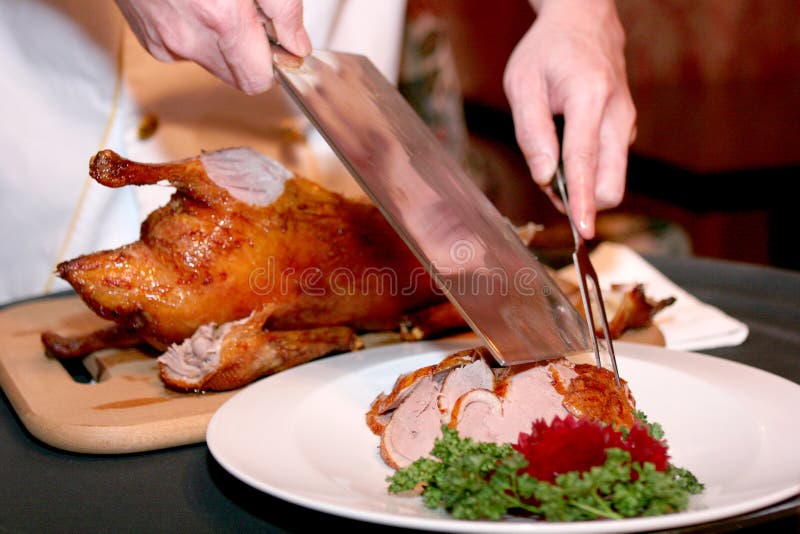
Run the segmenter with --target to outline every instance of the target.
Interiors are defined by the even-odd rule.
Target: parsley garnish
[[[431,457],[421,458],[388,478],[390,492],[397,493],[422,488],[423,503],[430,508],[443,508],[459,519],[500,519],[508,513],[525,513],[540,516],[549,521],[574,521],[604,518],[614,519],[670,513],[686,509],[690,494],[702,491],[703,487],[690,472],[670,465],[666,471],[657,471],[653,463],[632,462],[630,452],[617,448],[608,448],[605,463],[582,473],[574,471],[559,475],[553,484],[535,478],[521,471],[528,465],[527,459],[510,445],[476,442],[468,438],[461,439],[455,430],[442,426],[442,436],[436,440]]]
[[[634,414],[635,418],[639,420],[643,424],[647,427],[649,433],[654,439],[660,440],[664,439],[665,435],[663,429],[659,423],[653,422],[649,422],[647,416],[642,411],[638,410],[634,410]]]

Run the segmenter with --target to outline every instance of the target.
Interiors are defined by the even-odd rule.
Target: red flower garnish
[[[632,460],[640,462],[650,461],[654,463],[657,470],[665,470],[668,458],[665,445],[651,437],[642,425],[636,424],[626,440],[619,431],[607,425],[581,418],[576,418],[570,414],[563,419],[556,417],[549,425],[540,419],[533,422],[530,434],[520,433],[518,441],[513,447],[527,458],[529,465],[523,471],[541,481],[554,482],[558,475],[572,471],[584,472],[595,466],[603,465],[606,459],[606,448],[621,448],[631,453]]]
[[[642,463],[646,462],[650,462],[654,464],[657,471],[664,471],[667,467],[669,458],[666,445],[650,436],[646,427],[637,423],[630,431],[622,447],[630,453],[633,461]]]

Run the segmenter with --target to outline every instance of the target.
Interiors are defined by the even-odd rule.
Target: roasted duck
[[[204,153],[196,158],[162,164],[144,164],[127,160],[106,149],[90,160],[90,176],[109,187],[167,182],[177,189],[167,204],[151,213],[142,225],[140,240],[119,248],[81,256],[57,265],[58,275],[69,282],[90,309],[115,325],[80,336],[67,338],[45,331],[41,339],[49,354],[59,357],[79,357],[100,349],[145,343],[163,353],[158,362],[165,385],[182,390],[234,389],[270,373],[333,352],[360,347],[359,332],[398,330],[406,340],[435,337],[467,326],[373,204],[340,196],[288,171],[277,162],[245,147]],[[642,298],[644,313],[625,315],[640,321],[619,323],[622,331],[648,324],[654,308]],[[573,288],[564,282],[564,289],[579,298]],[[520,229],[520,235],[531,235],[529,226]]]
[[[135,164],[108,150],[99,153],[90,161],[90,174],[96,181],[111,187],[151,184],[166,180],[177,189],[168,204],[150,214],[141,227],[141,240],[114,250],[97,252],[59,264],[57,269],[95,313],[139,334],[146,342],[163,349],[192,335],[200,325],[241,319],[266,304],[274,305],[266,326],[280,330],[339,325],[365,330],[394,329],[407,311],[442,301],[421,266],[377,210],[369,203],[349,200],[290,173],[274,161],[246,148],[209,152],[195,159],[160,165]]]

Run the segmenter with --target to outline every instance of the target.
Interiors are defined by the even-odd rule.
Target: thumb
[[[302,0],[258,0],[258,4],[261,9],[271,21],[275,29],[276,36],[281,45],[294,55],[305,56],[311,52],[311,42],[303,24]]]

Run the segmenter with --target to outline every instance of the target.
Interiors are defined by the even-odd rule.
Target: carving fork
[[[594,315],[587,279],[591,280],[592,289],[596,300],[596,306],[600,316],[603,333],[617,385],[621,385],[612,341],[610,333],[598,277],[589,257],[588,251],[585,241],[578,231],[570,208],[567,189],[563,171],[563,162],[559,162],[554,179],[563,202],[575,243],[575,250],[572,256],[579,280],[579,286],[587,322],[593,345],[596,361],[598,368],[602,368],[598,336],[595,328]]]

